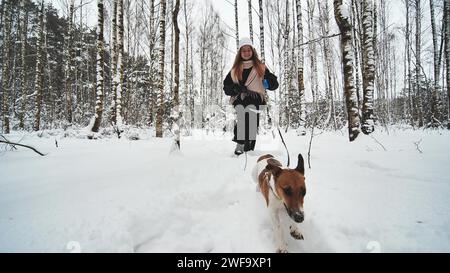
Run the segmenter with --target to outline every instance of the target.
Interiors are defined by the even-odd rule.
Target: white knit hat
[[[250,38],[246,37],[245,37],[239,40],[239,51],[243,46],[248,45],[252,47],[253,47],[253,44]]]

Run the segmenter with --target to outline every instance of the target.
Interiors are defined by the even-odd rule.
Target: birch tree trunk
[[[19,114],[19,129],[25,129],[25,123],[24,121],[27,102],[27,96],[28,92],[27,92],[26,61],[25,57],[26,57],[27,33],[28,19],[27,12],[25,8],[25,0],[21,0],[20,7],[20,13],[21,31],[20,36],[21,34],[21,71],[20,90],[21,100]]]
[[[98,132],[101,124],[103,111],[104,87],[104,7],[103,0],[97,0],[98,12],[97,36],[97,40],[96,77],[96,92],[95,119],[93,127],[91,132]]]
[[[438,125],[439,115],[437,109],[437,103],[438,105],[437,97],[437,93],[439,89],[440,67],[439,49],[437,33],[435,21],[435,13],[434,0],[430,0],[430,12],[432,32],[433,47],[434,67],[434,87],[432,88],[431,99],[431,115],[432,113],[431,122],[432,126],[434,127]]]
[[[259,0],[259,17],[260,35],[260,54],[261,60],[264,64],[265,63],[265,59],[264,42],[265,44],[264,35],[264,20],[263,13],[264,15],[263,8],[263,1],[261,0]]]
[[[405,1],[406,15],[406,26],[405,35],[406,39],[405,43],[407,63],[407,86],[408,100],[408,104],[410,123],[413,128],[415,127],[414,116],[414,110],[413,97],[411,93],[412,91],[412,85],[411,64],[411,53],[410,55],[411,49],[410,51],[411,46],[410,33],[411,33],[410,26],[410,5],[409,1]]]
[[[10,107],[9,109],[11,90],[11,66],[10,68],[11,60],[11,51],[12,43],[11,39],[12,11],[12,5],[11,0],[5,0],[4,3],[4,14],[3,18],[4,20],[3,28],[4,32],[3,37],[4,41],[3,46],[3,57],[2,80],[3,102],[2,106],[3,122],[3,131],[6,135],[10,133]]]
[[[450,0],[444,0],[444,9],[446,21],[445,39],[445,43],[446,73],[446,82],[448,105],[447,103],[448,111],[448,118],[447,129],[449,129],[450,131]]]
[[[304,72],[303,74],[304,66],[304,51],[302,43],[303,43],[303,34],[302,13],[301,0],[296,0],[297,25],[297,29],[298,33],[297,38],[297,61],[298,65],[297,76],[297,80],[299,96],[300,111],[299,130],[300,135],[305,135],[306,133],[305,127],[306,115],[305,93],[304,80]]]
[[[160,3],[160,32],[159,65],[159,78],[157,104],[158,109],[156,116],[156,137],[162,138],[163,134],[163,125],[164,103],[164,84],[165,80],[164,75],[165,75],[164,71],[165,51],[165,43],[166,11],[166,0],[161,0]]]
[[[180,0],[176,0],[172,18],[174,27],[174,91],[173,89],[174,95],[173,102],[174,120],[173,127],[174,125],[173,131],[175,135],[175,146],[177,150],[180,150],[180,116],[181,112],[180,110],[179,91],[179,70],[180,66],[179,61],[179,50],[180,34],[180,30],[178,24],[178,17],[180,6]]]
[[[422,109],[421,88],[421,0],[415,0],[416,10],[416,18],[415,16],[416,24],[416,50],[415,57],[416,55],[415,73],[416,71],[415,80],[416,90],[415,94],[417,103],[416,105],[418,116],[419,123],[419,127],[422,127],[424,125]]]
[[[117,87],[115,97],[115,118],[116,116],[115,124],[116,128],[119,138],[122,131],[122,116],[121,112],[122,106],[122,92],[124,85],[124,63],[123,59],[124,51],[124,18],[123,13],[124,9],[123,6],[123,0],[118,0],[117,13],[117,49],[116,53],[117,55],[117,64],[114,82]]]
[[[316,43],[308,43],[308,49],[310,61],[310,78],[311,90],[313,106],[314,111],[318,110],[317,109],[317,104],[318,82],[318,78],[317,55],[317,50]],[[314,40],[313,26],[314,22],[313,21],[314,12],[315,8],[315,4],[313,0],[307,0],[308,20],[308,36],[310,41]]]
[[[154,118],[154,112],[156,108],[155,89],[156,68],[155,64],[156,56],[156,52],[155,45],[157,28],[155,26],[155,0],[150,0],[150,10],[149,33],[149,54],[150,58],[149,71],[149,79],[148,77],[149,85],[150,102],[149,105],[149,123],[153,126]]]
[[[348,7],[344,6],[342,0],[334,0],[334,9],[336,21],[341,33],[341,47],[344,83],[344,91],[346,99],[346,103],[348,119],[349,135],[349,140],[354,141],[360,132],[360,124],[358,112],[358,105],[354,83],[353,67],[354,61],[353,51],[351,51],[352,45],[352,27],[350,23],[349,13]]]
[[[367,135],[374,131],[374,123],[373,104],[374,82],[375,69],[374,62],[373,24],[373,5],[370,0],[363,0],[362,4],[363,6],[363,16],[362,20],[363,28],[363,38],[362,42],[363,46],[362,50],[363,50],[364,71],[363,76],[363,97],[362,120],[362,132]]]
[[[64,70],[65,74],[64,84],[65,88],[66,112],[66,118],[70,125],[72,123],[73,115],[72,105],[73,105],[72,99],[73,93],[72,95],[73,89],[72,91],[73,69],[73,27],[74,5],[74,0],[70,0],[69,9],[68,23],[68,27],[65,36],[64,43],[65,41],[64,50],[65,66]]]
[[[238,12],[238,7],[237,0],[235,0],[234,6],[235,10],[235,28],[236,34],[235,32],[236,38],[236,44],[237,52],[239,49],[239,24],[238,19],[239,21]]]
[[[248,10],[249,18],[248,16],[249,20],[249,32],[251,41],[253,42],[253,28],[252,11],[252,0],[248,0]]]
[[[289,35],[290,31],[289,24],[290,24],[289,19],[290,16],[289,11],[289,0],[285,0],[285,17],[283,39],[284,37],[284,46],[283,50],[284,56],[284,94],[285,96],[283,100],[285,102],[282,104],[283,108],[282,108],[285,114],[286,120],[286,129],[288,129],[290,124],[290,116],[291,112],[290,110],[291,96],[289,86],[291,82],[289,78]]]
[[[192,69],[190,63],[189,55],[190,51],[191,39],[190,37],[193,30],[191,26],[190,17],[188,16],[187,1],[189,0],[184,0],[183,4],[185,25],[185,49],[186,47],[185,54],[185,77],[184,81],[185,103],[186,107],[189,109],[190,119],[190,127],[193,128],[194,124],[194,114],[193,95],[192,93],[193,91],[191,87],[193,83],[192,74]]]
[[[35,88],[36,98],[35,107],[36,111],[35,115],[34,128],[33,126],[34,131],[39,131],[40,129],[41,112],[42,108],[42,102],[44,73],[44,59],[43,61],[44,54],[45,32],[44,34],[45,22],[45,16],[44,1],[42,0],[41,4],[41,8],[39,12],[38,42],[37,57],[36,67],[35,84]]]
[[[110,50],[111,66],[110,70],[111,72],[112,85],[111,83],[112,91],[112,99],[110,109],[111,110],[109,116],[110,122],[114,125],[116,124],[117,120],[116,114],[117,88],[118,87],[117,78],[118,49],[118,24],[117,20],[118,16],[118,0],[113,0],[112,26],[112,30],[111,34],[112,36],[112,45]]]
[[[361,49],[361,42],[359,38],[358,40],[358,29],[359,23],[358,0],[353,0],[351,1],[352,5],[352,20],[353,28],[352,26],[353,34],[354,47],[355,65],[355,87],[357,91],[356,94],[357,94],[358,108],[360,109],[362,108],[360,96],[361,92],[361,81],[360,77],[361,65],[360,59]]]

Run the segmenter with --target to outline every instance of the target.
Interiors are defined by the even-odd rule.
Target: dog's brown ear
[[[278,164],[274,164],[269,161],[268,162],[268,166],[267,164],[266,169],[270,171],[274,176],[275,177],[279,177],[279,176],[281,173],[282,169],[278,166],[276,165]]]
[[[299,172],[300,172],[303,176],[305,171],[304,168],[304,160],[301,154],[299,154],[298,157],[298,163],[296,168],[294,169]]]

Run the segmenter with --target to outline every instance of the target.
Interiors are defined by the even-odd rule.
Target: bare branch
[[[324,39],[326,39],[336,37],[341,35],[341,33],[337,33],[335,34],[334,34],[327,36],[320,37],[306,42],[298,45],[296,46],[300,47],[298,46],[309,45],[307,44],[318,42]]]
[[[420,141],[414,142],[414,143],[416,147],[417,150],[421,153],[422,153],[424,152],[420,149],[419,144],[421,143],[422,139],[418,140]]]
[[[14,147],[15,146],[19,146],[23,147],[28,148],[34,151],[40,155],[43,156],[47,155],[40,152],[36,149],[34,147],[22,144],[12,142],[5,140],[0,140],[0,143],[4,143],[8,145],[10,145]]]

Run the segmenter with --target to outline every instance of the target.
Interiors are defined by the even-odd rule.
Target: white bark
[[[316,43],[308,43],[308,51],[310,60],[310,82],[313,105],[313,109],[317,110],[317,97],[319,89],[318,82],[318,77],[317,54],[317,50]],[[313,28],[314,23],[313,19],[315,8],[315,2],[312,0],[307,0],[308,20],[308,36],[310,41],[314,40],[314,26]]]
[[[354,141],[360,132],[359,126],[358,101],[357,103],[356,90],[354,84],[354,73],[353,75],[354,56],[352,50],[352,33],[350,19],[348,16],[351,13],[345,10],[349,7],[344,6],[342,0],[334,0],[334,6],[335,18],[341,33],[341,47],[344,83],[344,91],[346,99],[346,103],[348,119],[349,135],[349,140]]]
[[[448,118],[447,129],[449,129],[450,131],[450,0],[444,0],[446,24],[445,38],[446,68],[446,82],[448,105],[447,103],[448,111]]]
[[[64,44],[64,58],[65,62],[64,73],[65,74],[64,79],[65,89],[66,111],[66,118],[70,125],[72,122],[73,111],[72,106],[72,82],[74,73],[73,70],[73,27],[74,5],[75,0],[70,0],[69,6],[68,27],[65,34]]]
[[[24,129],[24,120],[27,102],[27,89],[26,85],[27,81],[26,72],[26,62],[25,55],[26,57],[27,34],[27,28],[28,22],[27,13],[25,9],[25,0],[21,0],[20,7],[21,39],[21,74],[20,89],[21,101],[19,113],[19,128]]]
[[[160,36],[159,59],[159,78],[157,104],[158,109],[156,117],[156,137],[163,137],[163,126],[164,100],[164,81],[165,83],[164,75],[165,75],[164,71],[165,67],[164,63],[165,59],[165,43],[166,11],[166,0],[161,0],[160,3]]]
[[[122,95],[124,76],[124,63],[123,59],[124,47],[124,39],[123,10],[123,0],[118,0],[117,9],[117,47],[116,51],[117,57],[117,65],[114,79],[114,83],[117,87],[115,97],[115,118],[116,116],[115,124],[117,132],[121,132],[122,120],[121,107],[122,109]]]
[[[44,63],[43,56],[44,58],[45,29],[44,31],[46,20],[44,5],[44,1],[42,0],[40,9],[39,14],[38,41],[37,58],[36,65],[35,84],[35,88],[36,98],[35,107],[36,111],[35,115],[34,130],[36,131],[40,130],[40,124],[42,105],[43,86],[44,74]]]
[[[94,124],[92,130],[94,132],[98,132],[101,123],[103,111],[104,87],[104,33],[104,7],[103,0],[97,0],[98,12],[97,35],[96,74],[96,91],[95,114],[95,119]]]
[[[11,35],[12,5],[11,0],[6,0],[4,3],[4,27],[3,25],[4,32],[3,39],[4,37],[3,50],[3,56],[2,79],[2,83],[3,101],[2,105],[3,125],[3,131],[6,135],[10,133],[10,109],[9,107],[11,91],[11,66],[10,68],[11,60],[11,48],[12,46]]]
[[[415,54],[416,58],[415,69],[416,74],[415,77],[415,86],[416,90],[415,94],[417,102],[416,106],[419,123],[419,127],[422,127],[424,125],[423,118],[422,110],[421,87],[421,37],[422,39],[421,28],[421,0],[415,0],[416,14],[415,21],[416,19],[416,50]]]
[[[252,0],[248,0],[248,10],[249,26],[249,32],[251,41],[253,42],[253,28],[252,11]]]
[[[362,20],[363,28],[363,38],[362,43],[363,47],[362,49],[364,58],[363,59],[364,64],[363,85],[363,97],[362,120],[362,132],[365,134],[371,134],[374,130],[373,100],[374,88],[374,72],[375,74],[373,39],[373,5],[371,0],[363,0],[362,4],[363,6],[363,16]]]
[[[302,45],[303,41],[303,34],[302,13],[301,0],[296,0],[297,25],[297,29],[298,33],[297,38],[297,62],[298,66],[297,75],[297,80],[299,96],[300,112],[299,130],[301,135],[305,135],[306,133],[305,129],[306,113],[305,93],[304,80],[304,50]]]
[[[238,19],[239,21],[238,12],[238,7],[237,0],[235,0],[234,6],[235,12],[235,27],[236,33],[235,31],[236,39],[236,44],[237,52],[239,49],[239,24]]]
[[[435,19],[435,13],[434,0],[429,0],[430,4],[430,12],[432,32],[433,47],[434,67],[434,88],[432,89],[431,104],[431,111],[432,115],[431,120],[431,124],[435,124],[434,119],[438,119],[439,117],[437,109],[437,93],[439,89],[440,66],[439,49],[437,33]]]
[[[261,0],[259,0],[259,17],[260,35],[260,54],[261,60],[264,64],[265,62],[265,56],[264,45],[265,41],[264,36],[264,20],[263,13],[264,15],[263,8],[263,1]]]

